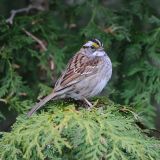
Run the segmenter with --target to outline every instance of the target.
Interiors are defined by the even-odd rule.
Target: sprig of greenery
[[[75,110],[76,105],[72,102],[62,101],[53,102],[48,105],[48,112],[35,115],[29,118],[24,115],[19,116],[10,133],[3,133],[3,137],[0,142],[1,147],[0,152],[1,159],[9,160],[10,159],[16,160],[23,159],[43,159],[47,158],[52,159],[65,159],[72,160],[70,159],[86,160],[93,159],[91,160],[108,159],[119,160],[132,159],[157,159],[160,155],[159,149],[160,145],[159,141],[153,138],[147,137],[135,123],[134,115],[127,113],[119,113],[123,106],[117,105],[105,98],[103,98],[99,100],[99,108],[95,108],[90,111],[83,109]]]

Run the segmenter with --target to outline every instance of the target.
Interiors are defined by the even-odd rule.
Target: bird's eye
[[[83,46],[83,48],[88,48],[88,46]]]

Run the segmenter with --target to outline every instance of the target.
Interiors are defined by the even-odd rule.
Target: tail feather
[[[56,97],[56,94],[53,92],[47,96],[34,106],[27,114],[28,117],[32,116],[32,114],[33,114],[39,109],[42,107],[49,101],[55,97]]]

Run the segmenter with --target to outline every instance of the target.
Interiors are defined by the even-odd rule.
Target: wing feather
[[[99,67],[102,62],[101,58],[97,57],[92,57],[94,58],[89,57],[86,55],[82,53],[79,52],[70,60],[66,70],[65,71],[60,78],[56,85],[61,86],[62,88],[66,86],[67,85],[73,84],[78,82],[82,80],[83,78],[88,76],[92,74],[97,72]]]

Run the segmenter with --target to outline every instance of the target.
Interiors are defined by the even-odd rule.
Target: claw
[[[83,98],[84,102],[90,107],[88,109],[94,108],[93,107],[92,103],[88,101],[84,96]]]

